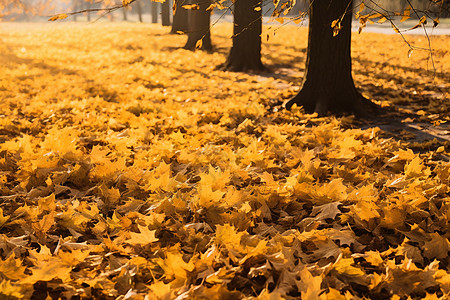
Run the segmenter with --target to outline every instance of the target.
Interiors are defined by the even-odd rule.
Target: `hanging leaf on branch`
[[[188,5],[185,5],[181,6],[185,9],[198,10],[200,9],[198,8],[200,8],[198,4],[192,4]]]
[[[68,15],[64,13],[63,14],[59,14],[52,17],[47,20],[49,21],[53,21],[60,20],[68,18]]]

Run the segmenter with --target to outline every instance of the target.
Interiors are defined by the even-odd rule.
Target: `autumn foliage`
[[[377,127],[356,128],[351,117],[338,118],[304,114],[299,107],[286,112],[278,105],[298,91],[305,57],[306,29],[286,26],[275,31],[263,29],[271,38],[263,48],[263,63],[276,67],[276,73],[263,76],[219,71],[214,68],[225,60],[226,51],[208,53],[172,48],[184,44],[184,36],[169,35],[158,25],[124,24],[73,25],[69,23],[45,26],[5,24],[0,28],[0,225],[0,298],[71,299],[214,299],[401,299],[411,298],[446,299],[450,294],[450,195],[449,145],[436,141],[409,143],[402,132],[391,137]],[[382,106],[395,106],[411,116],[405,122],[418,121],[438,125],[450,121],[448,105],[450,37],[434,38],[436,72],[431,77],[424,52],[418,52],[408,59],[408,48],[398,36],[388,36],[380,47],[380,35],[362,33],[354,38],[354,78],[365,94]],[[216,43],[230,47],[231,24],[221,24],[212,33]],[[428,42],[422,38],[410,38],[418,44]]]

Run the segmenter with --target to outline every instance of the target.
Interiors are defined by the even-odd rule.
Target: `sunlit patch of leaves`
[[[89,27],[64,24],[60,27],[6,27],[2,30],[0,86],[0,279],[0,295],[15,298],[45,297],[114,299],[119,297],[137,299],[245,298],[328,299],[449,297],[449,266],[450,164],[441,158],[449,155],[448,145],[441,145],[436,151],[414,152],[407,143],[381,137],[378,127],[365,130],[348,128],[348,118],[318,117],[299,110],[272,112],[273,99],[289,97],[299,88],[275,74],[279,78],[216,71],[214,67],[224,60],[224,55],[167,49],[183,42],[183,37],[166,35],[166,30],[154,25],[95,24]],[[365,93],[373,93],[389,87],[384,104],[399,103],[401,92],[427,83],[427,78],[413,78],[414,71],[402,67],[410,63],[394,40],[381,50],[356,38],[354,50],[360,55],[354,67],[357,83],[370,82],[373,86],[363,86]],[[263,50],[269,62],[289,62],[300,70],[302,52],[289,29],[306,38],[306,30],[289,28]],[[440,122],[447,122],[444,103],[437,97],[426,104],[411,98],[407,107],[412,113],[422,108],[436,115]],[[438,38],[441,54],[437,58],[448,67],[448,38]],[[436,76],[436,83],[448,87],[447,74]],[[230,43],[222,34],[213,35],[214,40]],[[220,25],[227,35],[231,33],[229,25]],[[396,80],[418,83],[408,87]],[[417,113],[417,119],[424,121],[427,114]],[[301,76],[292,76],[293,84],[299,83]],[[366,34],[375,42],[379,36]]]

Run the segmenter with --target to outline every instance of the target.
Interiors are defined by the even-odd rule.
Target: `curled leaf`
[[[433,22],[433,27],[437,27],[440,22],[439,17],[438,17],[434,19]]]
[[[59,14],[52,17],[47,20],[49,21],[53,21],[65,19],[69,16],[67,14],[63,13],[64,14]]]
[[[189,5],[185,5],[181,6],[185,9],[198,10],[200,9],[200,8],[198,4],[191,4]]]
[[[410,16],[411,6],[408,6],[405,10],[402,16],[402,20],[401,18],[400,22],[403,22],[410,18]]]
[[[342,20],[337,19],[332,22],[331,26],[333,29],[333,37],[337,36],[342,28],[341,21]]]
[[[197,49],[201,49],[203,44],[203,40],[201,39],[197,41],[196,44],[195,48]]]

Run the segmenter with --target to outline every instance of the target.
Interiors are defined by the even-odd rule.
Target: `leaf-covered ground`
[[[438,140],[413,145],[407,141],[408,131],[388,139],[381,129],[365,124],[360,130],[352,118],[316,117],[295,109],[291,112],[280,110],[278,105],[298,91],[304,66],[307,29],[281,26],[263,47],[264,61],[274,73],[254,75],[216,71],[215,67],[224,61],[230,42],[232,24],[222,24],[212,30],[217,53],[191,52],[176,48],[184,44],[185,36],[168,35],[169,29],[147,24],[65,24],[1,24],[0,40],[0,298],[5,299],[189,299],[361,299],[447,299],[450,294],[450,182],[449,145]],[[379,105],[398,108],[389,110],[391,118],[405,117],[402,124],[418,123],[442,130],[449,120],[450,37],[433,37],[435,76],[424,52],[417,51],[408,59],[408,49],[399,36],[364,34],[354,36],[353,53],[356,85]],[[408,38],[418,45],[428,45],[424,37]]]

